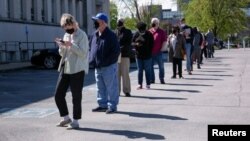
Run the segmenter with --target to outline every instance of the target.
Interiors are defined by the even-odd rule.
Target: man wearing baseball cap
[[[91,110],[94,112],[106,112],[106,114],[108,114],[113,113],[117,111],[117,107],[119,100],[118,78],[117,75],[118,63],[117,65],[118,59],[118,57],[120,53],[120,49],[117,37],[114,32],[111,31],[108,26],[108,16],[104,13],[98,13],[96,16],[92,17],[93,22],[94,20],[94,25],[97,30],[95,31],[90,40],[90,44],[89,61],[90,64],[95,67],[96,70],[95,73],[97,85],[97,99],[98,107]]]

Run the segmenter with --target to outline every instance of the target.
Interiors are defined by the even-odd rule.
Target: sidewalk
[[[17,63],[10,63],[0,64],[0,72],[13,70],[27,68],[27,67],[31,67],[33,65],[29,62],[21,62]]]
[[[80,121],[80,130],[68,130],[54,126],[60,119],[55,103],[53,95],[53,91],[45,91],[48,89],[55,86],[55,82],[51,83],[42,80],[47,80],[56,79],[58,73],[52,73],[48,70],[49,76],[42,71],[35,71],[41,75],[34,78],[30,78],[28,73],[24,72],[26,80],[16,79],[21,74],[4,76],[2,78],[9,79],[19,83],[7,83],[2,85],[7,85],[9,89],[16,88],[12,93],[0,93],[0,141],[14,141],[18,140],[23,141],[123,141],[150,141],[154,140],[175,141],[207,141],[207,137],[208,125],[213,124],[231,125],[232,124],[238,125],[240,124],[245,125],[250,123],[250,49],[236,49],[226,50],[217,50],[214,58],[204,60],[204,64],[199,71],[195,65],[193,75],[187,75],[187,72],[183,72],[184,79],[170,79],[172,75],[172,67],[170,63],[165,63],[165,85],[159,84],[158,71],[156,67],[156,83],[152,85],[150,90],[136,90],[137,82],[137,71],[130,72],[132,92],[132,97],[125,97],[121,94],[117,113],[108,115],[104,113],[94,113],[90,110],[96,107],[96,85],[94,83],[83,88],[82,111],[82,118]],[[37,85],[33,83],[38,83],[39,87],[44,90],[40,96],[36,89],[30,93],[36,97],[42,97],[47,93],[51,93],[50,97],[38,101],[34,101],[24,93],[20,94],[16,92]],[[70,115],[72,118],[72,100],[71,93],[68,91],[67,99]],[[24,105],[6,112],[2,112],[8,108],[19,102]],[[27,80],[28,86],[22,84]],[[183,70],[186,64],[183,62]],[[25,114],[32,115],[34,116],[25,116]],[[35,113],[39,111],[41,115]],[[94,71],[89,72],[94,74]]]

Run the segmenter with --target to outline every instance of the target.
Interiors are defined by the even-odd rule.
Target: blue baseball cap
[[[97,15],[92,17],[93,20],[99,20],[97,19],[102,20],[107,23],[108,23],[108,18],[106,14],[104,13],[98,13]]]

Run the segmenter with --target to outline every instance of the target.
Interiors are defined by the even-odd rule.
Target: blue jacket
[[[113,32],[107,27],[106,27],[100,37],[98,31],[95,32],[92,36],[89,43],[90,48],[89,55],[89,63],[96,68],[106,67],[115,63],[117,63],[120,52],[120,49],[117,37],[114,32]]]

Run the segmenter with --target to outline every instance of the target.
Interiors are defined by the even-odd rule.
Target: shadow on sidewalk
[[[159,100],[163,99],[170,100],[187,100],[187,98],[183,98],[171,97],[156,97],[142,96],[136,96],[132,95],[132,96],[128,98],[141,98],[153,100]]]
[[[187,84],[173,83],[165,83],[168,85],[172,85],[185,86],[205,86],[212,87],[213,85],[199,84]]]
[[[225,71],[221,71],[209,70],[201,70],[201,72],[210,72],[217,73],[220,72],[218,73],[223,72],[227,72]]]
[[[200,91],[196,90],[189,90],[175,89],[166,89],[152,88],[148,89],[151,90],[155,90],[164,91],[177,92],[183,92],[196,93],[202,93]]]
[[[184,79],[191,80],[207,80],[220,81],[224,79],[220,79],[210,78],[186,78]]]
[[[215,76],[218,77],[216,76],[221,77],[233,77],[235,75],[230,75],[216,74],[200,74],[194,73],[196,74],[191,74],[194,75],[207,76]]]
[[[188,119],[175,116],[164,115],[158,114],[141,113],[134,112],[130,112],[118,111],[117,114],[122,114],[127,115],[131,117],[144,118],[151,118],[160,119],[175,120],[188,120]]]
[[[106,133],[115,135],[126,136],[127,138],[134,139],[144,138],[150,140],[164,140],[165,138],[164,136],[156,134],[150,133],[140,132],[136,131],[120,130],[106,130],[102,129],[86,128],[80,128],[76,130],[79,131],[85,131],[89,132]]]

